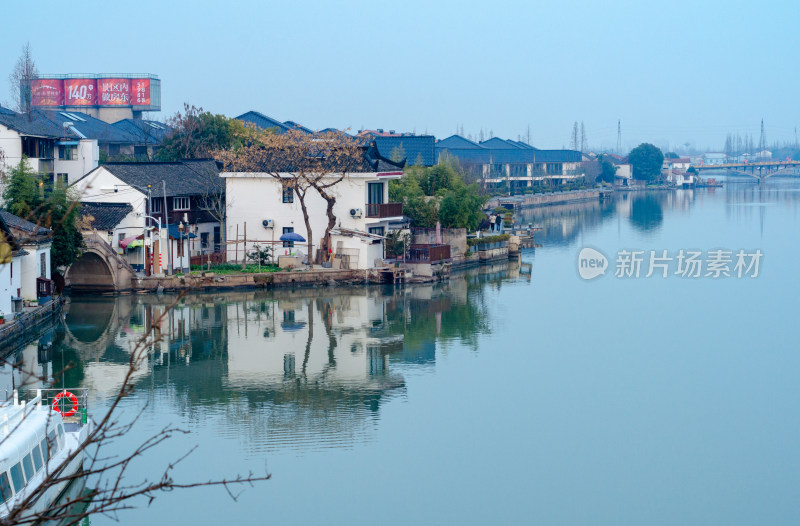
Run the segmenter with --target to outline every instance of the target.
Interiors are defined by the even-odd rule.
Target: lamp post
[[[184,221],[180,221],[178,226],[179,236],[178,235],[179,250],[178,251],[180,255],[179,265],[183,268],[185,267],[184,264],[183,259],[185,256],[185,252],[183,242],[185,226],[183,222]]]

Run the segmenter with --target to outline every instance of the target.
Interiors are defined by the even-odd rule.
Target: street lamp
[[[179,264],[182,268],[186,268],[185,267],[183,260],[185,256],[184,243],[183,238],[184,240],[184,234],[185,226],[183,222],[184,221],[180,221],[178,227],[179,234],[178,238],[179,248],[179,254],[181,255],[180,259]]]

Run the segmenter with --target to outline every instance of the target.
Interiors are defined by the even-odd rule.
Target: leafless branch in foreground
[[[189,431],[170,425],[153,434],[149,434],[132,450],[120,451],[115,448],[115,440],[135,431],[137,423],[148,407],[144,406],[128,421],[123,420],[120,406],[123,400],[134,391],[134,373],[146,363],[151,346],[160,340],[159,329],[162,321],[184,296],[185,292],[178,295],[161,316],[155,318],[133,348],[122,383],[109,405],[107,412],[96,421],[85,442],[58,465],[53,466],[46,462],[43,482],[12,509],[8,516],[0,520],[0,526],[28,524],[56,520],[64,524],[75,523],[88,516],[101,515],[116,519],[121,511],[134,508],[143,501],[148,505],[160,494],[169,491],[207,486],[222,486],[234,502],[239,497],[243,488],[271,478],[265,466],[264,473],[236,474],[228,478],[215,478],[199,481],[181,481],[174,478],[174,470],[196,450],[197,445],[156,472],[156,477],[130,481],[128,470],[137,461],[144,460],[153,449],[174,437],[188,435]],[[65,497],[40,509],[43,497],[51,488],[83,479],[92,483],[93,487],[78,495]],[[24,373],[23,385],[46,384],[46,379],[21,369],[22,365],[13,365]],[[67,465],[80,455],[84,455],[83,470],[72,474],[66,472]],[[7,432],[6,439],[14,434],[15,428]]]

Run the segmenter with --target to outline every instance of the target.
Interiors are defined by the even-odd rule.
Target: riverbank
[[[562,192],[557,192],[492,198],[487,203],[487,208],[492,209],[499,207],[514,208],[514,209],[541,206],[587,200],[600,199],[603,194],[612,193],[612,190],[602,189],[594,189],[590,190],[578,190]]]
[[[58,296],[46,303],[33,308],[10,320],[6,320],[0,327],[0,354],[5,355],[6,351],[20,346],[36,338],[41,330],[50,325],[53,319],[61,314],[64,300],[62,296]]]

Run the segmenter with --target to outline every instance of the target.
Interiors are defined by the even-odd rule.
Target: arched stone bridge
[[[89,234],[84,236],[85,249],[81,257],[67,268],[65,275],[66,286],[75,292],[118,292],[132,289],[132,282],[136,277],[136,271],[98,234]]]

